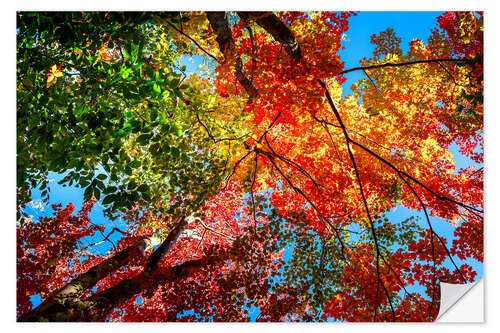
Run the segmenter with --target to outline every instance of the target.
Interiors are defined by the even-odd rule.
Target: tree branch
[[[379,305],[378,295],[379,293],[379,287],[381,284],[383,288],[386,292],[386,295],[389,302],[393,311],[393,319],[394,317],[394,312],[391,299],[388,294],[385,285],[381,279],[380,270],[380,251],[378,241],[375,230],[375,228],[367,202],[364,192],[361,180],[355,159],[350,146],[350,140],[349,136],[338,111],[335,106],[326,86],[326,85],[322,80],[318,79],[318,81],[322,88],[324,89],[326,97],[330,106],[336,117],[338,122],[342,129],[345,138],[348,151],[355,173],[360,192],[370,226],[375,247],[376,251],[376,260],[377,282],[377,289],[375,297],[375,309],[373,319],[375,321],[377,312]]]
[[[299,61],[302,57],[301,50],[297,40],[293,33],[276,15],[271,12],[238,12],[238,15],[245,21],[252,20],[254,21],[271,35],[275,40],[283,45],[286,51],[295,61]]]
[[[357,146],[361,148],[387,165],[397,172],[403,175],[414,182],[422,187],[439,199],[451,203],[453,203],[469,211],[476,216],[481,219],[483,218],[477,213],[483,213],[483,211],[479,209],[473,207],[457,201],[453,199],[437,193],[421,182],[409,174],[397,168],[391,163],[386,160],[363,145],[351,139],[350,138],[350,142]]]
[[[187,38],[191,41],[202,51],[217,62],[218,61],[217,58],[206,50],[198,43],[193,38],[186,34],[181,30],[180,30],[176,27],[170,22],[168,20],[164,20],[165,23],[171,27],[177,32],[183,36]]]
[[[175,243],[185,227],[188,223],[188,219],[183,215],[180,219],[176,226],[170,231],[167,237],[160,246],[160,247],[151,254],[145,268],[145,273],[150,273],[158,268],[159,263],[172,247]]]

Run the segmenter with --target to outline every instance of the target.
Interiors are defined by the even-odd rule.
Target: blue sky
[[[436,18],[442,12],[361,12],[349,19],[349,29],[346,33],[348,40],[344,42],[345,49],[339,52],[346,69],[359,66],[359,61],[364,57],[370,57],[374,47],[370,42],[370,35],[384,30],[389,27],[394,29],[396,33],[402,40],[401,46],[403,51],[407,51],[409,42],[415,37],[426,41],[432,29],[436,27]],[[51,192],[51,203],[60,203],[64,206],[69,202],[73,203],[78,211],[83,201],[83,190],[73,187],[63,187],[56,182],[65,175],[50,174],[53,180],[50,184]],[[112,222],[105,219],[100,204],[96,203],[90,215],[93,222],[107,225],[106,234],[114,227],[122,229],[126,227],[122,220]],[[411,211],[402,207],[397,207],[386,216],[391,220],[400,221],[411,215],[421,216],[422,226],[426,225],[424,216],[419,212]],[[433,217],[432,222],[438,234],[448,239],[452,239],[453,228],[445,221]],[[344,95],[350,93],[350,86],[355,82],[363,77],[362,72],[352,72],[345,75],[348,80],[344,84]],[[37,216],[45,216],[51,214],[50,206],[43,209],[45,210],[28,208],[27,213]],[[473,163],[465,158],[454,149],[457,167],[464,167]],[[472,266],[478,273],[478,279],[483,275],[483,264],[471,261]],[[110,246],[108,242],[95,247],[97,251],[107,251]],[[194,71],[198,58],[191,64],[186,60],[187,69]],[[33,198],[36,202],[40,197],[39,191],[33,191]],[[111,239],[115,241],[121,236],[118,232]],[[96,238],[101,239],[99,233]]]

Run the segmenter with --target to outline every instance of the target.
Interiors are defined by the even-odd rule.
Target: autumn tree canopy
[[[477,273],[470,263],[483,261],[483,13],[449,12],[440,15],[428,40],[413,39],[406,52],[394,30],[373,31],[374,52],[354,68],[346,68],[338,53],[352,13],[344,12],[20,12],[17,16],[17,317],[22,321],[433,321],[439,310],[439,282],[472,283]],[[83,207],[62,206],[50,199],[50,178],[58,175],[61,185],[83,190]],[[35,219],[24,212],[37,190],[46,204],[52,205],[53,215]],[[398,220],[388,213],[398,206],[413,210],[417,216]],[[346,76],[358,71],[365,75],[344,95]],[[452,148],[474,163],[465,168],[457,168]],[[96,205],[104,207],[105,221],[90,220],[89,214]],[[197,72],[188,72],[184,61],[190,56],[202,61]],[[439,234],[438,222],[453,227],[454,236]],[[92,252],[94,245],[111,242],[108,253]],[[125,220],[128,228],[109,228],[118,217]],[[41,304],[33,306],[32,295],[41,297]],[[116,244],[110,238],[121,235]]]

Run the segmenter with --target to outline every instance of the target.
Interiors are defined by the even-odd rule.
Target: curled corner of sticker
[[[470,284],[452,284],[441,282],[440,287],[441,292],[440,309],[435,322],[472,323],[479,323],[484,322],[484,282],[482,278],[481,280]]]

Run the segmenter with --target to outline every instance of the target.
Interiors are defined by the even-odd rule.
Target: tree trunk
[[[72,319],[72,321],[104,321],[107,316],[113,309],[129,299],[137,295],[146,288],[149,290],[156,290],[161,283],[165,281],[173,281],[188,275],[191,269],[202,267],[204,261],[200,259],[199,260],[187,261],[164,272],[155,271],[151,273],[145,272],[131,279],[126,279],[114,286],[90,297],[83,302],[88,302],[88,306],[81,317]]]
[[[35,321],[70,321],[103,320],[113,308],[141,291],[141,286],[148,280],[156,278],[154,274],[161,259],[165,256],[175,243],[189,221],[184,215],[162,243],[159,248],[152,253],[145,267],[144,272],[133,278],[124,280],[113,287],[103,291],[84,300],[79,299],[84,292],[92,287],[99,281],[117,269],[129,263],[131,259],[158,244],[157,239],[153,237],[141,240],[112,257],[105,260],[79,276],[50,296],[36,308],[18,318],[18,322]],[[185,263],[173,269],[175,279],[182,274],[189,265]],[[104,307],[99,310],[99,306]]]
[[[224,61],[228,61],[235,66],[235,75],[237,79],[244,88],[250,97],[250,98],[254,98],[258,96],[257,90],[253,85],[243,67],[243,63],[238,53],[224,12],[205,12],[212,28],[217,35],[216,40],[218,42],[220,51],[224,54]]]

